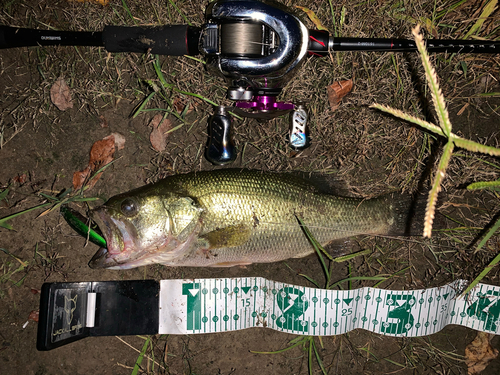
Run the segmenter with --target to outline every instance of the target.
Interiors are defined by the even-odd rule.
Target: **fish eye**
[[[121,211],[125,216],[130,217],[134,216],[137,213],[138,209],[136,202],[132,199],[128,198],[121,203]]]

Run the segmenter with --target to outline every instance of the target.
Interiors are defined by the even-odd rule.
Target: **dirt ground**
[[[116,160],[84,196],[101,198],[90,207],[102,204],[107,198],[172,174],[216,168],[203,157],[207,136],[207,120],[213,110],[207,102],[171,89],[164,99],[157,94],[136,117],[131,116],[152,91],[149,81],[159,84],[150,56],[135,54],[110,54],[96,47],[26,47],[0,50],[0,192],[9,191],[0,202],[0,218],[47,202],[42,193],[54,196],[72,187],[73,173],[86,167],[92,143],[116,132],[125,136],[125,148],[115,153]],[[281,94],[284,99],[306,100],[311,116],[312,146],[299,154],[290,151],[286,140],[288,117],[263,122],[236,119],[234,137],[240,154],[233,167],[320,173],[341,182],[352,195],[370,197],[396,190],[413,191],[429,188],[429,176],[443,143],[420,129],[367,107],[374,102],[387,104],[433,121],[434,115],[417,54],[346,52],[306,61]],[[131,374],[145,339],[137,336],[87,338],[47,352],[36,351],[37,323],[28,317],[39,308],[39,290],[44,282],[233,277],[257,276],[298,285],[312,286],[300,273],[322,278],[322,267],[316,256],[276,263],[217,269],[152,266],[123,271],[91,270],[87,264],[98,248],[73,232],[56,210],[41,216],[43,208],[10,219],[13,230],[0,229],[0,374]],[[498,158],[456,149],[444,185],[445,198],[440,211],[446,227],[455,229],[436,233],[431,239],[354,238],[356,250],[370,250],[370,254],[333,266],[334,282],[350,276],[392,275],[408,267],[380,285],[388,289],[413,289],[439,286],[456,279],[474,279],[500,250],[500,239],[495,234],[479,252],[475,250],[480,239],[499,217],[500,202],[497,190],[466,191],[466,185],[476,181],[493,181],[500,178]],[[262,328],[236,332],[185,336],[155,336],[138,373],[151,374],[308,374],[308,352],[300,347],[277,354],[255,354],[284,349],[295,336]],[[464,349],[477,333],[463,327],[449,326],[437,334],[419,338],[391,338],[360,330],[315,341],[328,374],[465,374]],[[42,1],[3,0],[0,4],[0,25],[81,31],[100,30],[106,24],[134,26],[167,23],[185,23],[184,16],[194,24],[201,25],[206,2],[111,0],[108,6],[67,1]],[[327,27],[346,36],[410,37],[414,20],[432,19],[443,10],[448,12],[433,23],[439,38],[460,38],[474,23],[485,2],[473,1],[453,7],[454,1],[414,2],[356,1],[333,2],[309,0],[299,4],[313,9]],[[450,113],[454,132],[466,138],[498,148],[500,124],[500,56],[487,55],[441,55],[433,57]],[[184,57],[159,57],[165,79],[175,87],[226,105],[224,80],[209,75],[200,62]],[[159,152],[151,147],[149,122],[161,108],[177,112],[169,117],[176,130],[168,134],[166,150]],[[329,106],[325,87],[341,79],[354,79],[354,89],[334,112]],[[72,91],[73,107],[62,112],[50,100],[50,88],[62,76]],[[500,40],[499,10],[486,21],[479,36]],[[500,286],[498,266],[482,282]],[[500,359],[495,359],[482,374],[500,374]],[[356,281],[351,288],[375,285],[373,281]],[[496,335],[490,343],[500,351],[500,341]],[[322,373],[316,361],[312,362],[313,373]],[[339,21],[343,11],[347,21]],[[331,11],[337,18],[334,27]]]

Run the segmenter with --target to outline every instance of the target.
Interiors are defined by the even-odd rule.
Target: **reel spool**
[[[309,37],[309,32],[300,19],[291,14],[289,9],[278,3],[246,0],[219,0],[210,4],[206,13],[207,22],[201,32],[200,49],[206,57],[207,69],[214,74],[225,78],[228,85],[227,98],[234,101],[238,115],[266,120],[279,116],[293,109],[294,104],[276,101],[283,87],[289,80],[295,69],[307,56]]]
[[[256,58],[269,55],[277,48],[274,41],[275,37],[275,33],[270,30],[263,25],[258,23],[248,22],[232,22],[222,24],[220,29],[221,31],[221,40],[220,47],[222,55],[230,57],[249,58]]]

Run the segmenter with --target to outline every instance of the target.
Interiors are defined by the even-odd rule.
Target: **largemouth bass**
[[[300,218],[320,244],[326,245],[332,241],[360,234],[371,235],[409,235],[410,201],[407,197],[396,194],[366,200],[354,198],[339,197],[322,192],[308,181],[292,175],[248,170],[224,169],[174,176],[111,198],[102,206],[94,210],[93,217],[106,239],[107,248],[101,248],[88,264],[93,268],[127,269],[155,263],[171,266],[205,266],[222,267],[255,263],[274,262],[290,258],[301,258],[315,251],[298,223]]]

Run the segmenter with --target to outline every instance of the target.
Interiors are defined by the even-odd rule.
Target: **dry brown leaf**
[[[176,110],[178,113],[182,113],[187,105],[191,106],[187,109],[187,113],[191,113],[193,110],[191,101],[188,100],[183,98],[177,97],[173,100],[173,106]]]
[[[328,98],[332,111],[334,111],[338,108],[343,97],[352,91],[353,85],[353,80],[345,80],[343,81],[338,81],[327,87],[327,92]]]
[[[53,84],[50,91],[51,99],[53,103],[59,110],[64,111],[70,108],[73,108],[73,104],[72,100],[71,91],[69,87],[66,83],[63,77],[59,77],[57,81]]]
[[[28,320],[33,320],[31,321],[38,322],[39,320],[39,311],[37,310],[38,311],[32,310],[34,311],[31,311],[29,315]]]
[[[167,142],[168,134],[165,133],[171,129],[171,121],[168,119],[163,119],[162,115],[159,114],[154,116],[149,125],[153,128],[150,135],[150,141],[152,146],[156,151],[161,152],[165,150]]]
[[[124,149],[126,140],[124,136],[122,134],[118,133],[112,133],[111,135],[103,139],[107,139],[109,137],[113,136],[114,138],[115,146],[117,151]]]
[[[466,359],[465,362],[468,368],[468,374],[473,375],[480,374],[488,365],[491,361],[497,358],[499,352],[491,346],[490,339],[495,335],[482,332],[478,332],[477,336],[472,342],[468,344],[465,350],[465,355]]]
[[[76,190],[80,189],[87,183],[89,189],[93,187],[102,174],[102,172],[96,175],[90,180],[93,174],[101,168],[112,161],[115,150],[115,138],[113,134],[103,139],[95,142],[92,147],[90,153],[89,163],[87,167],[81,171],[78,171],[73,174],[73,188]]]
[[[314,24],[318,30],[323,30],[328,31],[328,29],[324,27],[319,19],[313,11],[308,8],[301,6],[294,6],[299,9],[300,9],[306,13],[309,18]]]
[[[108,123],[106,117],[105,119],[104,115],[100,115],[99,117],[99,121],[100,125],[102,128],[106,128],[108,127]]]
[[[23,185],[27,180],[27,176],[24,172],[23,174],[18,174],[13,180],[21,185]]]

